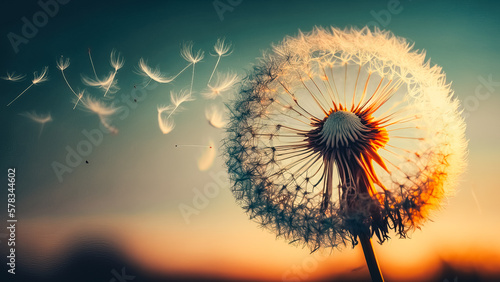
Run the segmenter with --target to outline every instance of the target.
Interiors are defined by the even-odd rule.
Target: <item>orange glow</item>
[[[213,226],[214,222],[210,222],[193,225],[187,225],[175,217],[169,216],[162,218],[152,214],[144,214],[131,217],[119,216],[71,218],[37,218],[25,221],[28,227],[18,234],[29,253],[19,254],[32,261],[38,270],[48,271],[59,264],[67,256],[67,252],[80,244],[83,237],[87,240],[97,239],[115,243],[125,253],[127,261],[153,273],[166,274],[198,274],[204,277],[225,277],[229,279],[247,279],[276,281],[304,277],[301,281],[313,281],[327,277],[344,277],[343,275],[364,277],[368,274],[360,246],[352,250],[349,246],[342,251],[309,254],[307,250],[291,246],[283,242],[277,242],[272,235],[256,228],[253,223],[225,217],[225,221]],[[381,246],[376,243],[376,250],[379,254],[380,264],[389,281],[432,281],[445,265],[450,265],[453,269],[467,273],[477,272],[486,275],[500,275],[500,259],[497,255],[500,245],[493,248],[487,244],[465,247],[459,250],[451,246],[436,249],[429,245],[429,239],[415,238],[416,241],[394,239]],[[37,240],[27,240],[33,234],[37,234]],[[82,235],[83,226],[92,227]],[[158,222],[170,222],[159,226]]]

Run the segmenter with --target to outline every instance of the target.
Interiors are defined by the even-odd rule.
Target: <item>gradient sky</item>
[[[315,26],[360,27],[376,24],[414,42],[416,49],[425,49],[432,64],[442,65],[457,97],[462,100],[469,142],[468,169],[462,177],[455,197],[410,239],[394,239],[375,247],[384,274],[393,280],[408,281],[431,277],[442,259],[469,271],[477,269],[482,273],[498,271],[500,250],[499,204],[500,190],[496,177],[499,158],[500,121],[500,36],[499,3],[494,1],[401,1],[395,12],[389,12],[388,1],[243,1],[219,17],[212,1],[106,1],[73,1],[59,7],[59,11],[15,54],[7,36],[11,32],[22,35],[22,16],[31,21],[41,7],[34,1],[18,1],[4,5],[0,14],[1,75],[8,71],[27,74],[27,80],[19,82],[0,81],[0,104],[6,105],[30,83],[31,73],[49,65],[49,81],[33,87],[12,105],[1,110],[2,137],[0,142],[1,170],[6,174],[7,168],[15,167],[17,171],[18,262],[29,268],[51,270],[73,245],[87,238],[96,238],[120,248],[130,260],[152,271],[171,273],[195,273],[236,278],[279,280],[296,266],[303,267],[309,280],[339,273],[366,273],[361,250],[347,247],[343,250],[310,255],[308,250],[289,245],[250,221],[233,199],[227,180],[214,181],[211,175],[224,176],[223,160],[218,157],[209,171],[199,171],[197,162],[205,149],[188,147],[176,148],[175,144],[207,144],[214,140],[217,149],[224,132],[209,126],[204,117],[205,100],[200,98],[185,105],[185,110],[175,117],[176,129],[164,136],[157,126],[157,105],[169,103],[169,92],[188,88],[192,76],[187,71],[171,84],[157,86],[132,107],[118,101],[135,91],[133,86],[142,84],[142,78],[135,73],[139,58],[143,57],[172,75],[187,64],[179,55],[181,43],[193,40],[195,48],[205,50],[205,58],[196,68],[194,88],[196,98],[203,90],[217,58],[209,55],[217,38],[225,37],[233,44],[234,52],[220,62],[219,71],[232,70],[243,76],[262,52],[288,35],[296,35],[298,30],[309,31]],[[72,110],[72,96],[54,63],[62,54],[72,60],[66,74],[71,85],[84,89],[79,75],[92,73],[87,48],[91,48],[97,73],[110,72],[109,53],[114,47],[125,57],[125,67],[118,72],[118,84],[121,89],[116,95],[116,104],[129,108],[129,114],[123,118],[116,117],[111,121],[120,131],[118,135],[105,134],[101,143],[85,158],[90,164],[82,163],[59,181],[52,167],[53,162],[65,163],[67,145],[73,149],[86,138],[81,131],[99,129],[98,116],[79,110]],[[179,208],[180,203],[193,206],[194,190],[202,191],[207,186],[220,188],[206,206],[186,222]],[[51,112],[54,121],[47,124],[38,139],[38,125],[18,114],[26,111]],[[0,238],[3,262],[7,253],[4,239]],[[7,196],[4,188],[0,198],[4,208]],[[6,213],[3,207],[0,218],[5,223]],[[102,94],[87,87],[92,94]]]

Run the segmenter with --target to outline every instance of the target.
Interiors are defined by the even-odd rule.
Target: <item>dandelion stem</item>
[[[73,110],[74,110],[83,96],[83,93],[80,97],[79,95],[78,98],[73,108]]]
[[[187,68],[191,66],[193,63],[188,64],[186,67],[185,67],[176,75],[171,79],[173,79],[177,78],[180,74],[184,72]]]
[[[108,86],[104,94],[104,98],[105,97],[114,81],[115,75],[116,77],[117,70],[115,70],[112,76],[112,78],[108,85]]]
[[[94,65],[91,54],[90,47],[88,51],[90,61],[92,66],[93,71],[96,79],[98,79],[98,77],[96,73]]]
[[[208,86],[211,80],[218,65],[220,60],[221,56],[219,55],[216,63],[210,77],[208,82],[207,85]]]
[[[147,87],[153,80],[154,79],[149,79],[149,80],[143,87],[143,89]]]
[[[9,105],[11,104],[15,101],[22,95],[30,88],[34,85],[33,83],[29,86],[23,91],[14,99],[8,104],[7,105],[7,106],[11,106]]]
[[[167,117],[167,119],[170,118],[170,117],[175,111],[178,107],[178,104],[170,113]]]
[[[200,145],[182,145],[176,144],[175,147],[193,147],[206,148],[210,148],[211,150],[212,146]]]
[[[195,64],[193,64],[192,73],[191,85],[190,90],[190,95],[192,94],[192,90],[194,81],[195,68]]]
[[[78,97],[78,96],[71,86],[70,85],[66,78],[63,70],[61,70],[62,75],[67,85],[70,89],[74,95]]]
[[[43,130],[45,123],[42,123],[38,136],[38,139],[40,139],[41,134]]]
[[[363,233],[359,235],[359,240],[361,244],[367,265],[373,282],[383,282],[384,280],[379,266],[374,252],[372,243],[371,239],[367,234]]]

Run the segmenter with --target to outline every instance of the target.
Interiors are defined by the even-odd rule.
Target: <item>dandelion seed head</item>
[[[195,64],[201,61],[204,57],[204,53],[202,50],[198,50],[195,55],[192,49],[193,49],[193,43],[191,42],[187,42],[182,45],[181,52],[181,56],[187,61],[193,64]]]
[[[230,53],[231,45],[233,44],[225,44],[225,38],[218,38],[215,45],[214,44],[214,49],[218,56],[227,56],[231,54],[233,52],[231,51]]]
[[[311,32],[286,38],[262,56],[230,105],[230,115],[224,146],[227,167],[231,178],[233,194],[251,218],[290,241],[309,246],[313,250],[323,247],[342,246],[349,242],[356,246],[360,234],[376,236],[381,243],[388,239],[390,230],[403,238],[422,225],[453,191],[459,175],[464,169],[467,143],[464,136],[465,124],[458,111],[459,105],[440,67],[431,65],[425,58],[425,53],[417,51],[406,40],[386,31],[367,29],[329,29],[316,28]]]
[[[172,110],[173,110],[173,106],[171,105],[158,105],[157,108],[158,113],[168,112]]]
[[[57,68],[62,71],[69,67],[70,63],[70,59],[68,58],[67,58],[64,60],[63,56],[59,56],[61,57],[56,61]]]
[[[354,113],[346,111],[337,111],[330,114],[324,123],[322,128],[318,135],[320,136],[318,141],[327,148],[331,149],[338,148],[341,146],[349,146],[361,137],[364,133],[370,130],[362,123],[360,118]]]
[[[205,116],[207,120],[210,125],[216,128],[223,128],[226,124],[223,111],[220,109],[215,105],[209,105],[205,110]]]
[[[48,80],[48,66],[45,66],[40,73],[36,72],[33,73],[34,77],[32,81],[33,84],[36,84],[44,82]]]
[[[46,114],[39,114],[33,111],[34,112],[24,112],[19,114],[23,116],[24,116],[37,123],[43,124],[53,121],[52,117],[50,113],[50,112]]]
[[[46,114],[39,114],[34,111],[30,112],[24,112],[19,114],[39,124],[40,124],[40,130],[38,136],[39,138],[41,135],[43,130],[46,123],[53,121],[52,117],[50,113],[50,112]]]
[[[157,67],[154,69],[148,66],[146,61],[142,58],[140,58],[139,63],[140,74],[144,76],[149,77],[148,78],[160,83],[169,83],[173,81],[173,78],[165,76],[163,73],[161,73],[160,69]]]
[[[168,106],[160,105],[157,107],[158,115],[158,121],[159,127],[163,134],[167,134],[171,132],[175,127],[175,124],[172,118],[168,117],[164,115],[164,112],[169,112],[173,111],[174,108],[170,105]]]
[[[124,59],[120,54],[120,53],[113,49],[110,55],[110,63],[116,72],[117,71],[123,67],[124,63]]]
[[[179,107],[182,103],[190,101],[193,101],[194,99],[189,91],[185,90],[182,90],[178,92],[171,91],[170,94],[171,102],[175,107],[175,108]]]
[[[119,130],[115,127],[110,124],[110,117],[118,112],[121,107],[117,107],[112,103],[110,104],[97,99],[89,95],[87,95],[80,99],[81,101],[80,105],[86,110],[90,112],[94,113],[98,116],[101,123],[110,133],[114,134],[118,134]]]
[[[117,79],[115,79],[115,75],[116,76],[114,72],[110,72],[110,73],[101,80],[102,79],[95,79],[88,77],[84,75],[81,75],[81,79],[84,84],[88,86],[100,88],[102,91],[113,94],[119,91],[121,89],[119,88]]]
[[[115,114],[119,109],[119,107],[117,107],[113,104],[112,103],[110,104],[93,97],[89,95],[87,95],[81,99],[81,104],[84,108],[85,109],[91,112],[96,114],[101,117],[108,117]]]
[[[5,77],[0,77],[5,80],[14,82],[21,81],[27,76],[25,75],[16,75],[15,72],[10,73],[8,72],[7,72]]]
[[[239,79],[237,74],[233,73],[217,73],[215,83],[211,84],[213,85],[208,84],[209,91],[208,91],[202,93],[205,98],[210,99],[214,99],[219,96],[223,93],[230,90],[235,84],[239,82]]]

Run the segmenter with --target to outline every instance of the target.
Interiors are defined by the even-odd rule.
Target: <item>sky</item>
[[[110,281],[124,271],[136,281],[194,281],[226,280],[231,281],[315,281],[332,278],[354,281],[367,279],[368,273],[360,247],[326,250],[311,254],[309,250],[291,245],[250,220],[232,197],[220,146],[225,130],[211,127],[205,117],[205,106],[212,104],[222,105],[230,94],[209,102],[202,96],[217,59],[212,48],[219,37],[232,43],[232,53],[219,61],[218,70],[245,76],[262,53],[284,38],[316,27],[379,27],[411,41],[416,49],[425,50],[430,63],[440,65],[460,102],[467,125],[466,136],[469,141],[466,171],[460,179],[456,194],[448,199],[446,205],[408,239],[393,237],[389,242],[375,246],[382,270],[389,281],[487,281],[500,277],[500,227],[498,223],[500,190],[496,176],[500,152],[497,141],[500,137],[500,71],[499,4],[494,1],[260,1],[239,0],[193,1],[42,1],[9,1],[0,12],[0,77],[14,71],[27,77],[19,82],[0,80],[2,135],[0,142],[1,170],[5,175],[10,167],[16,170],[16,276],[7,274],[7,229],[0,230],[1,275],[13,281],[87,278],[96,281]],[[104,75],[114,71],[108,61],[113,48],[124,58],[124,66],[115,74],[120,90],[106,101],[122,109],[109,119],[119,132],[111,135],[101,124],[99,117],[74,105],[73,97],[55,63],[62,55],[72,63],[65,71],[66,78],[73,87],[97,96],[104,93],[81,82],[81,75],[92,76],[89,47],[97,74]],[[205,53],[204,59],[196,64],[193,82],[193,101],[186,102],[174,117],[175,129],[164,135],[158,127],[157,106],[170,104],[170,91],[190,90],[192,71],[190,67],[170,84],[151,83],[143,89],[144,79],[137,72],[140,57],[172,76],[188,65],[180,55],[182,44],[190,41]],[[9,106],[4,106],[30,85],[33,72],[41,70],[48,65],[48,81],[33,86]],[[53,120],[41,127],[22,114],[34,111],[40,114],[50,113]],[[0,194],[2,225],[7,226],[7,185]],[[200,171],[201,161],[212,165]],[[30,31],[27,23],[39,23]]]

